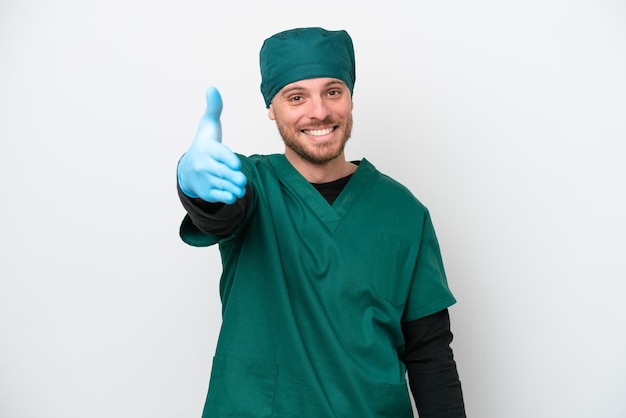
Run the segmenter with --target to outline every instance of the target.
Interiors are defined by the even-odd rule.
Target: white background
[[[626,5],[620,0],[403,1],[228,2],[121,0],[93,1],[65,0],[0,0],[0,416],[8,418],[200,417],[220,320],[218,285],[220,266],[217,248],[197,249],[184,245],[176,235],[184,212],[175,192],[175,165],[191,141],[204,107],[204,89],[213,83],[222,91],[224,142],[242,154],[280,152],[283,145],[266,113],[259,90],[258,51],[266,36],[298,25],[348,29],[354,39],[357,59],[353,136],[347,148],[349,159],[367,158],[379,168],[407,185],[432,212],[451,286],[459,302],[451,310],[455,349],[469,417],[487,418],[625,418],[624,385],[626,342],[625,330],[626,170]]]

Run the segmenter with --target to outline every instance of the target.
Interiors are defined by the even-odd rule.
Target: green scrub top
[[[448,287],[438,244],[428,211],[404,186],[376,170],[371,163],[364,159],[332,206],[282,155],[239,157],[251,189],[253,203],[242,226],[231,237],[221,238],[204,234],[196,229],[186,216],[181,227],[181,238],[190,245],[205,246],[219,243],[223,267],[220,288],[222,304],[222,325],[214,359],[203,417],[309,417],[400,418],[413,417],[405,375],[405,365],[399,360],[405,347],[400,323],[433,314],[454,304],[455,300]]]

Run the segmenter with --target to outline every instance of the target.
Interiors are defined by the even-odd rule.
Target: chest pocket
[[[418,246],[417,243],[410,243],[399,237],[382,233],[379,233],[376,238],[377,246],[376,251],[371,255],[372,266],[370,273],[370,285],[377,296],[382,299],[398,307],[402,305],[406,302],[411,285],[417,257]]]

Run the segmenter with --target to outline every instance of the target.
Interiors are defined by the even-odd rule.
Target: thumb
[[[197,139],[209,139],[217,142],[221,142],[222,131],[221,129],[220,116],[222,111],[223,105],[221,96],[216,87],[210,87],[205,91],[206,103],[206,107],[205,112],[200,121],[197,134],[196,135]]]
[[[205,94],[206,98],[206,104],[205,117],[209,119],[219,120],[223,106],[221,96],[219,92],[215,87],[212,86],[207,89]]]

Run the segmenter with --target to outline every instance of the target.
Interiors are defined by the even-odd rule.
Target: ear
[[[270,106],[268,108],[268,116],[270,120],[274,120],[276,119],[275,116],[272,105],[271,103]]]

